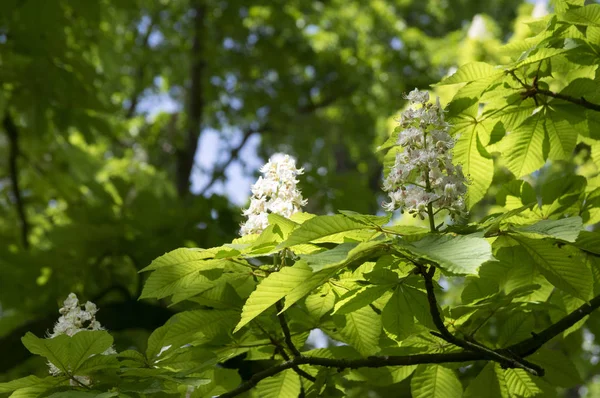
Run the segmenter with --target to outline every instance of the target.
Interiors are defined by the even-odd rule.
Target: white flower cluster
[[[465,214],[464,198],[467,188],[461,165],[454,166],[452,162],[452,151],[455,141],[448,133],[449,126],[444,120],[443,110],[437,98],[436,104],[429,103],[429,94],[415,89],[406,96],[410,103],[409,107],[402,115],[400,122],[402,130],[399,135],[397,144],[403,147],[404,151],[396,155],[395,164],[384,181],[383,188],[389,195],[391,202],[383,205],[386,210],[391,211],[399,208],[423,219],[427,214],[427,208],[430,203],[437,209],[447,209],[452,217]]]
[[[268,213],[274,213],[288,218],[293,214],[300,211],[302,206],[307,204],[297,186],[298,181],[295,177],[303,173],[303,168],[297,169],[295,158],[285,154],[274,154],[260,170],[263,174],[252,187],[252,196],[249,208],[243,211],[243,215],[248,217],[247,221],[241,226],[240,235],[246,235],[262,232],[268,225]]]
[[[53,332],[49,334],[49,338],[53,338],[60,335],[72,336],[81,331],[88,330],[104,330],[100,323],[94,318],[98,310],[95,304],[89,301],[81,306],[77,297],[74,293],[70,293],[65,301],[63,306],[59,311],[61,315],[54,327]],[[61,370],[57,368],[54,364],[48,362],[50,374],[55,376],[60,374]],[[77,380],[86,385],[90,382],[89,377],[83,376],[74,376]],[[112,346],[102,353],[102,355],[108,355],[117,353]]]

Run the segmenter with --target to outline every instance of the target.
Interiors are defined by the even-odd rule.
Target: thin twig
[[[278,315],[279,322],[284,334],[286,344],[294,356],[301,356],[300,352],[294,344],[292,340],[289,328],[283,312],[282,313],[284,306],[281,299],[276,304],[276,310],[278,311]]]
[[[507,71],[514,79],[518,81],[525,90],[522,94],[525,98],[535,97],[538,93],[539,94],[554,98],[559,99],[576,104],[588,109],[600,112],[600,104],[592,103],[588,101],[583,97],[578,98],[571,96],[559,93],[549,90],[539,88],[536,80],[532,86],[527,84],[517,77],[514,71]]]
[[[21,192],[19,180],[18,159],[20,154],[19,141],[19,131],[12,118],[9,110],[6,110],[4,119],[3,120],[3,127],[8,137],[9,145],[9,172],[12,188],[13,195],[15,199],[15,204],[21,227],[21,239],[23,247],[27,250],[30,246],[29,239],[29,225]]]

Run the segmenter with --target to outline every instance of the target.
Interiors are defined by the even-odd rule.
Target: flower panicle
[[[272,213],[281,215],[288,218],[293,214],[299,212],[307,203],[297,186],[298,182],[297,176],[304,173],[303,168],[296,168],[296,160],[289,155],[279,153],[273,155],[269,160],[260,170],[262,174],[252,187],[252,195],[249,207],[243,211],[243,215],[247,217],[247,221],[241,225],[240,236],[259,233],[268,227],[268,214]]]
[[[399,135],[397,143],[404,151],[397,154],[394,165],[383,183],[383,190],[389,194],[390,202],[384,203],[383,208],[388,211],[399,209],[424,219],[427,214],[429,204],[438,209],[447,209],[452,218],[466,214],[464,198],[467,190],[467,182],[460,166],[452,163],[452,150],[456,141],[448,134],[450,126],[444,119],[444,113],[438,97],[435,103],[430,103],[429,93],[415,89],[404,97],[409,101],[409,108],[404,111],[399,121],[402,129]]]

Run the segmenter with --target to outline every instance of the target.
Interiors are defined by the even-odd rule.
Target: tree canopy
[[[189,396],[194,397],[404,396],[409,397],[566,397],[599,395],[597,334],[600,330],[600,236],[595,228],[600,221],[600,4],[594,1],[557,0],[549,4],[507,0],[414,1],[410,0],[126,1],[7,0],[0,7],[0,291],[0,395],[19,397]],[[243,208],[223,188],[246,189],[240,181],[257,178],[256,162],[279,168],[285,152],[288,178],[261,169],[263,179],[287,186],[286,196],[267,182],[241,194],[253,197]],[[240,230],[247,217],[262,208],[261,222]],[[295,188],[303,193],[292,208],[283,206]],[[326,346],[316,346],[315,331],[325,333]]]

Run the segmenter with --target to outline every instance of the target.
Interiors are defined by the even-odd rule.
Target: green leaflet
[[[522,369],[504,369],[504,380],[508,392],[511,396],[524,397],[526,398],[535,396],[542,392],[536,384],[531,375],[526,372]],[[500,369],[496,368],[497,373]]]
[[[593,279],[591,270],[587,267],[581,256],[574,249],[570,251],[568,247],[559,248],[546,240],[532,239],[517,235],[513,235],[512,239],[518,242],[527,252],[532,260],[544,277],[556,287],[568,293],[587,301],[592,296],[593,290]]]
[[[481,79],[497,75],[501,76],[504,72],[491,65],[484,62],[472,62],[462,66],[452,75],[444,79],[435,86],[449,85],[453,84],[470,82]]]
[[[333,309],[335,304],[335,295],[331,289],[330,284],[324,284],[317,290],[313,293],[306,297],[305,304],[309,313],[313,316],[318,320]]]
[[[461,275],[477,274],[479,266],[486,261],[492,260],[491,246],[486,239],[469,235],[444,235],[434,234],[426,236],[420,240],[408,243],[401,240],[397,248],[405,250],[434,262],[444,271],[450,274]]]
[[[25,377],[13,380],[8,382],[0,383],[0,393],[6,393],[14,391],[31,387],[43,387],[44,390],[65,380],[59,377],[55,377],[51,376],[43,378],[34,375],[30,375]]]
[[[577,216],[558,219],[560,220],[541,220],[534,224],[518,228],[514,228],[514,231],[521,233],[526,236],[541,237],[551,237],[569,242],[575,242],[579,234],[583,230],[582,218]]]
[[[407,296],[401,286],[398,286],[383,309],[381,317],[383,327],[386,334],[396,341],[401,341],[413,333],[418,329],[415,325],[414,319],[414,315],[411,309],[411,304]]]
[[[560,15],[561,19],[574,24],[587,26],[600,27],[600,4],[590,4],[583,7],[571,9]]]
[[[92,355],[100,354],[107,350],[113,343],[113,338],[107,331],[82,331],[72,336],[60,335],[50,339],[41,339],[29,332],[22,338],[22,342],[28,350],[34,354],[40,355],[46,358],[63,372],[68,373],[76,372]]]
[[[297,398],[300,393],[301,385],[299,376],[291,369],[287,369],[272,377],[270,377],[261,381],[257,384],[256,389],[260,397],[269,398]]]
[[[305,262],[299,261],[291,267],[284,267],[277,272],[272,273],[266,278],[261,281],[254,292],[252,292],[244,305],[242,313],[241,319],[235,328],[234,333],[238,331],[245,325],[296,288],[304,283],[314,274]]]
[[[501,143],[503,149],[502,153],[506,158],[508,162],[507,166],[512,173],[518,178],[531,173],[543,166],[548,155],[548,145],[545,141],[546,134],[544,126],[544,119],[543,112],[540,111],[527,119],[518,127],[513,130]]]
[[[333,314],[346,314],[368,305],[383,295],[392,285],[372,285],[363,287],[356,290],[350,291],[345,295],[335,305]]]
[[[493,160],[483,146],[479,131],[486,128],[475,121],[455,133],[460,133],[460,137],[456,143],[454,149],[454,162],[462,166],[464,174],[470,176],[471,183],[468,186],[467,205],[467,209],[471,208],[484,197],[492,181],[494,169]]]
[[[370,307],[366,306],[344,315],[337,315],[334,320],[343,326],[339,332],[346,342],[352,346],[364,356],[371,355],[379,351],[378,343],[382,328],[381,317]]]
[[[413,398],[462,398],[462,386],[454,371],[443,366],[439,365],[419,365],[411,381],[411,392]]]
[[[345,237],[351,238],[355,235],[351,233],[362,230],[374,230],[376,226],[371,226],[367,225],[363,222],[356,221],[344,215],[333,215],[331,216],[317,216],[306,221],[298,228],[292,232],[288,238],[278,246],[278,250],[304,243],[333,242],[343,242]],[[365,235],[357,235],[361,238]]]
[[[507,398],[507,394],[504,394],[499,381],[496,375],[494,363],[488,363],[479,373],[476,378],[471,381],[464,393],[464,398],[478,398],[482,397],[491,398]]]

